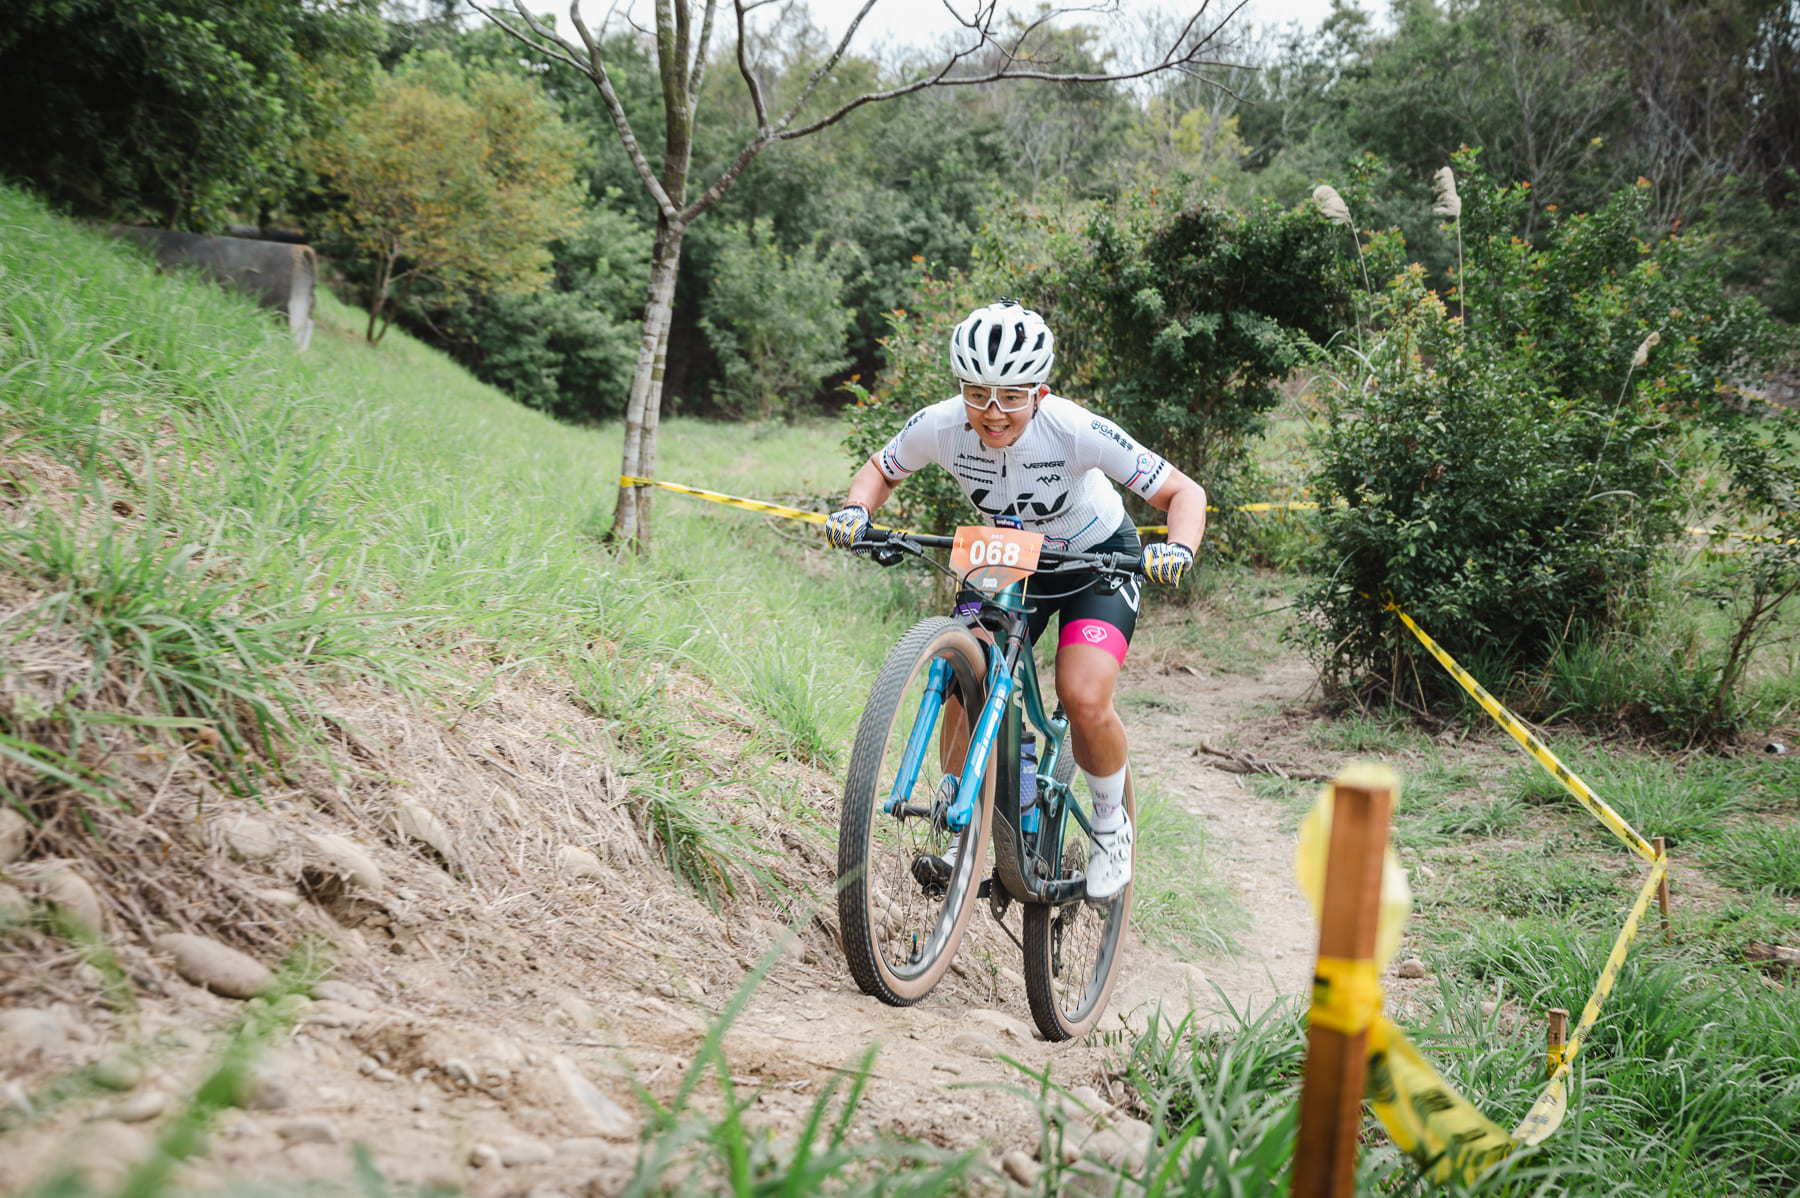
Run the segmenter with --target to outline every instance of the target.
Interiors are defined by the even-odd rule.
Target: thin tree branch
[[[526,36],[478,0],[468,0],[470,6],[529,48],[573,67],[590,78],[600,92],[630,160],[660,211],[668,218],[679,214],[644,155],[606,69],[601,44],[592,34],[580,16],[577,4],[571,3],[571,19],[585,46],[585,54],[538,21],[525,6],[525,0],[513,0],[514,6],[536,38]],[[551,53],[551,46],[560,48],[563,53]]]
[[[1004,69],[981,75],[947,77],[948,71],[957,59],[951,59],[937,74],[904,86],[859,96],[812,124],[796,129],[778,129],[772,140],[781,141],[807,136],[837,122],[852,111],[865,105],[895,99],[934,86],[975,86],[1007,80],[1032,80],[1070,84],[1128,82],[1167,70],[1174,70],[1204,79],[1197,68],[1210,67],[1235,67],[1239,65],[1226,61],[1198,57],[1201,47],[1197,47],[1177,59],[1128,72],[1097,74],[1068,74],[1039,71],[1019,71]],[[956,58],[965,57],[970,51],[963,51]]]
[[[866,0],[851,21],[839,42],[827,59],[815,70],[800,94],[778,124],[777,129],[785,129],[804,107],[819,83],[841,60],[862,21],[875,5],[878,0]]]
[[[758,141],[768,138],[771,132],[764,98],[760,84],[748,59],[748,40],[745,16],[754,7],[760,7],[760,3],[745,4],[744,0],[734,0],[737,35],[736,55],[739,69],[751,97],[756,115]]]
[[[535,52],[553,60],[569,65],[587,74],[587,66],[577,56],[582,52],[553,34],[545,34],[552,44],[548,45],[510,25],[503,19],[482,5],[478,0],[469,0],[471,7],[486,17],[508,34]],[[535,29],[538,24],[527,15],[527,20]]]
[[[695,51],[689,86],[690,110],[694,107],[700,93],[708,63],[708,56],[718,0],[708,0],[698,45]]]

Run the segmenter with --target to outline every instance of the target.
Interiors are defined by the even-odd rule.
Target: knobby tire
[[[1124,887],[1102,911],[1079,899],[1061,906],[1039,903],[1023,903],[1024,971],[1028,1001],[1036,1024],[1048,1042],[1060,1042],[1086,1035],[1098,1023],[1118,974],[1135,882]],[[1086,837],[1078,835],[1076,844],[1065,847],[1063,877],[1086,865]],[[1136,824],[1133,781],[1128,771],[1123,806]],[[1080,855],[1078,861],[1071,861],[1071,850]]]
[[[961,697],[960,712],[966,731],[971,734],[985,695],[985,666],[982,646],[962,623],[946,616],[920,621],[900,638],[879,672],[859,724],[849,766],[840,820],[838,914],[847,965],[862,991],[892,1006],[912,1005],[930,993],[948,968],[976,905],[973,898],[983,869],[993,803],[993,768],[990,760],[981,795],[962,838],[958,861],[940,900],[916,883],[910,871],[911,858],[921,851],[941,853],[950,837],[917,816],[901,821],[882,810],[910,729],[917,716],[919,686],[935,658],[945,657]],[[937,738],[934,734],[912,795],[914,803],[928,803],[940,776]],[[939,714],[939,734],[948,715]],[[960,775],[961,761],[951,765]]]

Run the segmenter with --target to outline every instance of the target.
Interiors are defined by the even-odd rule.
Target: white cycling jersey
[[[932,461],[948,470],[989,524],[1023,527],[1044,534],[1047,547],[1083,553],[1108,538],[1125,522],[1124,502],[1106,481],[1108,477],[1147,499],[1170,476],[1169,464],[1110,422],[1064,397],[1046,396],[1016,443],[998,450],[985,446],[970,424],[960,395],[916,412],[878,455],[878,468],[895,484]]]

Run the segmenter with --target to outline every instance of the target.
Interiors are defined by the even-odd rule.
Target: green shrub
[[[1358,277],[1352,244],[1309,204],[1289,210],[1267,201],[1239,212],[1179,176],[1171,187],[1136,190],[1119,199],[1069,210],[998,204],[989,210],[974,275],[984,294],[1017,294],[1047,317],[1058,336],[1057,389],[1111,418],[1206,486],[1213,504],[1227,510],[1215,517],[1208,538],[1231,547],[1266,531],[1267,517],[1236,517],[1230,507],[1269,496],[1251,447],[1282,397],[1280,386],[1304,360],[1307,344],[1329,342],[1349,326],[1353,278]],[[1133,498],[1132,511],[1145,519],[1151,510]]]
[[[1394,278],[1370,304],[1375,335],[1366,352],[1335,356],[1314,489],[1323,503],[1321,543],[1309,564],[1320,580],[1300,595],[1305,631],[1331,682],[1357,691],[1436,699],[1453,695],[1457,686],[1383,608],[1389,597],[1457,657],[1542,670],[1574,628],[1605,631],[1622,627],[1659,554],[1679,527],[1689,497],[1682,467],[1694,448],[1691,432],[1725,408],[1736,382],[1773,361],[1781,338],[1758,304],[1726,293],[1718,263],[1692,238],[1638,239],[1647,201],[1644,187],[1626,188],[1600,212],[1555,223],[1535,246],[1511,237],[1527,188],[1488,186],[1470,153],[1461,157],[1467,268],[1459,277],[1468,323],[1454,317],[1416,265]]]
[[[772,231],[761,223],[727,226],[716,234],[719,246],[711,284],[702,303],[704,314],[701,324],[721,365],[723,380],[719,396],[723,407],[762,419],[799,415],[810,402],[824,379],[850,364],[845,338],[855,314],[842,303],[844,263],[841,255],[803,247],[791,255],[783,252]]]

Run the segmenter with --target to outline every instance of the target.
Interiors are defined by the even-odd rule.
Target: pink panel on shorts
[[[1059,647],[1071,644],[1089,644],[1104,649],[1123,665],[1129,643],[1123,632],[1111,623],[1095,619],[1079,619],[1062,625],[1059,636]]]

